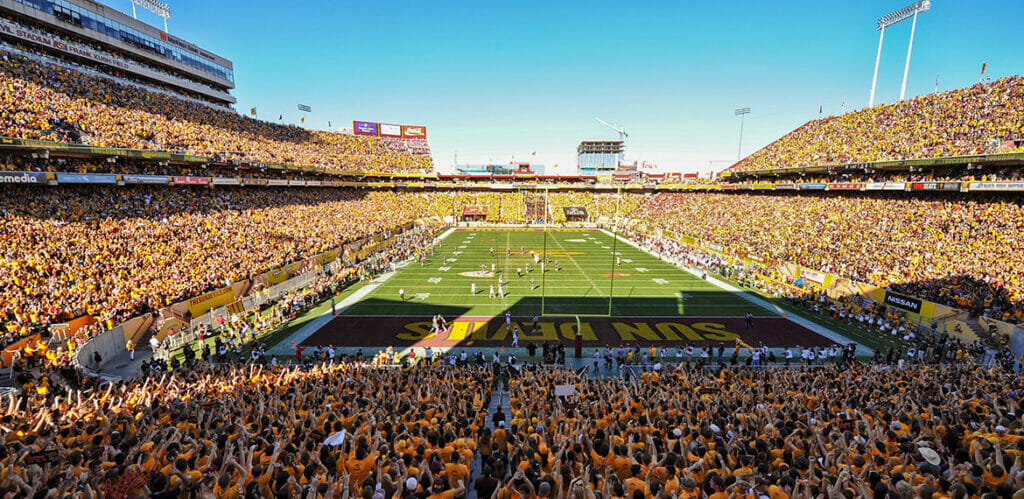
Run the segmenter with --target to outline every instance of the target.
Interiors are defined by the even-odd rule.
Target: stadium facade
[[[233,65],[229,60],[114,9],[88,0],[0,0],[0,38],[2,50],[71,66],[78,70],[96,71],[115,76],[121,75],[164,89],[220,106],[230,106],[237,100],[228,92],[234,88]]]
[[[623,158],[624,140],[611,140],[607,141],[582,141],[577,148],[578,170],[581,175],[591,175],[610,174],[616,170]]]

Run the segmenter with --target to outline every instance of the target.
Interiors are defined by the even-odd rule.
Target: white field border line
[[[463,293],[447,294],[436,293],[430,292],[430,298],[439,297],[443,298],[456,297],[462,298],[465,303],[477,305],[492,303],[494,301],[487,301],[475,302],[470,300],[477,300],[482,299],[482,293],[472,296]],[[720,308],[728,309],[737,308],[749,310],[749,305],[740,303],[727,304],[713,303],[690,303],[695,307]],[[635,295],[631,297],[623,296],[619,296],[613,297],[620,299],[628,298],[645,299],[662,299],[669,298],[669,295]],[[506,296],[513,296],[521,298],[536,298],[541,295],[519,295],[506,289]],[[548,295],[548,298],[557,299],[573,299],[578,298],[573,296],[554,296]],[[446,304],[436,303],[437,306],[451,306],[459,304]],[[776,317],[770,314],[760,315],[763,317]],[[742,317],[742,315],[732,317]]]
[[[268,353],[272,355],[286,355],[295,353],[290,347],[292,342],[299,344],[320,329],[333,318],[332,310],[329,306],[323,314],[311,320],[301,328],[269,349]],[[399,272],[395,270],[381,275],[373,279],[361,288],[344,299],[340,302],[335,304],[335,308],[340,315],[345,310],[357,303]],[[455,231],[450,228],[435,239],[435,243],[447,237]],[[413,256],[396,265],[396,269],[402,269],[413,261]]]
[[[722,281],[710,275],[706,279],[716,286],[724,290],[729,291],[754,304],[767,310],[773,310],[780,315],[786,314],[781,308],[747,292]],[[852,340],[830,329],[796,315],[790,318],[787,313],[787,319],[837,343],[841,345],[850,343]],[[871,355],[874,351],[859,343],[855,342],[858,356]],[[643,251],[639,246],[628,240],[617,236],[613,236],[634,247]],[[701,277],[695,270],[687,267],[679,267],[696,276]],[[606,234],[611,235],[602,229]]]
[[[743,317],[734,315],[724,316],[698,315],[688,316],[646,316],[630,315],[628,316],[611,317],[603,316],[587,316],[595,318],[608,318],[612,320],[641,319],[739,319]],[[431,317],[424,315],[404,315],[382,314],[339,314],[339,317],[361,318],[376,317],[403,319],[428,319]],[[468,315],[464,317],[472,317],[474,321],[480,318],[487,318],[486,316],[472,315]],[[563,316],[557,316],[567,320],[573,320],[572,315],[567,314]],[[490,319],[495,320],[499,319],[504,320],[503,316],[496,314]],[[760,318],[776,318],[776,316],[755,316],[755,319]],[[525,315],[515,316],[514,314],[513,319],[520,317],[527,320],[529,317]],[[454,318],[461,319],[462,315]]]
[[[584,277],[598,293],[599,293],[603,296],[604,292],[590,277],[582,268],[572,255],[567,254],[568,258],[570,259]],[[557,238],[551,237],[555,242],[563,251],[567,251]]]

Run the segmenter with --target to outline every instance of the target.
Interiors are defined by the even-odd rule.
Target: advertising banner
[[[427,136],[426,127],[422,126],[410,126],[406,125],[401,127],[402,133],[402,137],[407,138],[420,138],[425,139]]]
[[[238,178],[228,177],[214,177],[211,183],[214,185],[240,185],[240,181]]]
[[[272,186],[284,186],[288,185],[288,181],[283,179],[270,179],[267,181],[267,185]]]
[[[911,184],[911,190],[931,190],[954,191],[961,191],[961,182],[916,182]]]
[[[1024,191],[1024,182],[970,182],[968,189],[972,191]]]
[[[111,174],[84,174],[62,173],[57,173],[57,179],[59,183],[77,183],[100,184],[116,184],[117,182],[116,176]]]
[[[34,172],[0,172],[0,184],[41,184],[46,183],[46,173]]]
[[[813,282],[820,285],[824,284],[825,280],[825,274],[810,269],[804,268],[800,268],[800,277],[808,281]]]
[[[864,190],[883,190],[886,184],[882,182],[870,182],[864,184]]]
[[[307,180],[306,183],[307,186],[321,186],[325,184],[321,181],[317,180]]]
[[[883,190],[906,190],[906,184],[902,182],[886,182],[884,185]]]
[[[272,284],[278,284],[285,281],[299,272],[300,267],[300,263],[296,262],[274,270],[268,273],[267,276],[268,281]]]
[[[798,189],[798,188],[797,184],[789,183],[778,183],[780,184],[775,184],[775,190],[794,190]]]
[[[208,185],[211,181],[211,177],[202,177],[180,176],[176,176],[172,178],[173,184],[178,185]]]
[[[288,180],[288,185],[291,186],[304,186],[306,185],[306,181],[302,180],[291,179],[293,180]]]
[[[750,185],[751,190],[771,190],[774,188],[774,184],[768,183],[755,183]]]
[[[224,305],[234,300],[234,286],[227,286],[210,292],[209,292],[191,299],[186,302],[188,308],[191,313],[193,318],[197,318],[201,316],[211,309]]]
[[[249,178],[245,178],[243,181],[244,185],[267,185],[268,182],[267,179]]]
[[[861,190],[863,183],[830,183],[828,189],[829,190]]]
[[[381,123],[379,126],[379,134],[382,136],[398,137],[402,137],[402,129],[401,125],[393,124],[387,124]]]
[[[572,217],[579,217],[586,218],[588,215],[587,209],[585,207],[577,206],[564,206],[563,209],[564,213],[567,218]]]
[[[379,133],[379,127],[378,123],[373,122],[353,121],[353,133],[357,135],[368,135],[377,136]]]
[[[142,175],[126,174],[122,175],[122,179],[125,183],[138,184],[167,184],[169,179],[167,176],[147,175]]]
[[[922,305],[922,301],[917,298],[896,293],[886,290],[884,298],[884,304],[915,313],[920,313]]]
[[[486,215],[488,211],[488,207],[483,205],[466,205],[463,210],[463,215]]]
[[[764,264],[764,258],[758,255],[750,253],[749,252],[746,256],[747,259],[760,263]]]
[[[823,190],[827,188],[827,184],[823,183],[801,183],[798,187],[802,190]]]

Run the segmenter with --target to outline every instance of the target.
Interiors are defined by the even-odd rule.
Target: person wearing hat
[[[445,479],[437,475],[433,480],[428,499],[454,499],[465,494],[465,488],[464,484],[461,480],[457,482],[457,488],[453,489],[448,488]]]

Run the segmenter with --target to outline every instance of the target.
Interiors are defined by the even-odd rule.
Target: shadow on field
[[[765,312],[726,291],[706,292],[682,293],[675,298],[615,298],[612,302],[612,316],[608,318],[608,298],[545,298],[543,315],[540,297],[523,298],[510,304],[511,325],[519,331],[520,347],[529,342],[572,342],[579,330],[586,346],[620,345],[701,346],[732,346],[738,340],[751,345],[778,347],[797,345],[818,346],[832,345],[831,341],[782,317],[756,317],[750,325],[743,319],[746,312]],[[501,310],[487,315],[466,315],[473,307],[456,305],[441,305],[410,301],[370,299],[354,306],[306,339],[303,345],[327,345],[361,347],[384,346],[485,347],[512,346],[512,335]],[[440,313],[448,322],[448,329],[433,332],[431,318]],[[681,312],[699,305],[703,313]],[[540,315],[535,326],[532,318]]]

